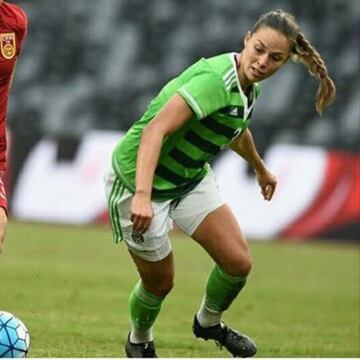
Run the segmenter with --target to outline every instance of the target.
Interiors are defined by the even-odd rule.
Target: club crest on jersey
[[[0,41],[1,53],[4,58],[8,60],[13,59],[16,53],[16,42],[15,33],[1,33],[0,36]]]

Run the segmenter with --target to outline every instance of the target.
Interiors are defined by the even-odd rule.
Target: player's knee
[[[238,275],[241,276],[246,276],[250,273],[252,266],[252,259],[249,253],[249,256],[248,256],[243,259],[242,260],[239,265],[238,271]]]
[[[165,297],[172,289],[174,285],[174,281],[172,276],[166,276],[159,278],[159,277],[147,279],[147,280],[144,284],[147,289],[148,290],[153,294],[160,297]]]
[[[152,283],[150,286],[150,292],[157,296],[162,297],[164,297],[169,294],[172,289],[174,285],[174,283],[172,282],[164,282],[160,283]]]
[[[226,273],[230,275],[235,276],[245,277],[250,273],[252,266],[252,259],[250,253],[245,253],[247,254],[243,254],[240,256],[234,257],[230,262],[223,267]]]
[[[160,296],[165,296],[170,293],[174,286],[174,284],[173,280],[171,280],[158,285],[157,286],[158,294],[159,292]]]

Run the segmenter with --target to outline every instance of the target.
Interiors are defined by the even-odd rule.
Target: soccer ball
[[[0,358],[23,358],[27,355],[30,343],[30,338],[29,333],[25,325],[16,317],[10,313],[4,311],[0,311]]]

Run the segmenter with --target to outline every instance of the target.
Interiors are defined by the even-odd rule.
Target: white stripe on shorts
[[[109,211],[113,232],[114,242],[117,243],[121,241],[123,237],[122,234],[120,220],[120,215],[118,205],[120,199],[123,194],[125,187],[118,178],[115,178],[109,198]]]

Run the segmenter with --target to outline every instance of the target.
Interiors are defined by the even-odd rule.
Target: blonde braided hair
[[[320,55],[317,51],[309,42],[300,31],[297,36],[295,45],[293,49],[291,58],[296,62],[304,64],[307,67],[310,74],[318,78],[320,82],[316,96],[316,110],[320,113],[329,105],[334,101],[336,94],[336,88],[334,82],[330,77],[326,66]]]

